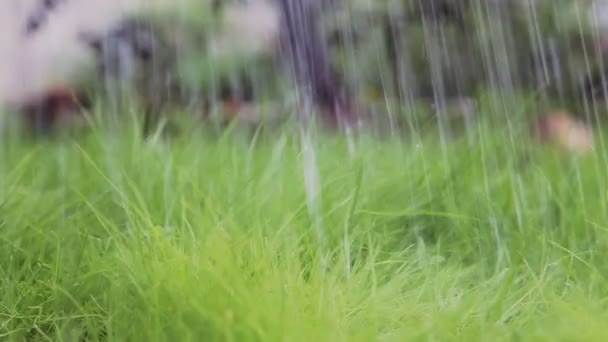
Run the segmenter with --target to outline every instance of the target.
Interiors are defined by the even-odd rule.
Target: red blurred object
[[[228,99],[223,103],[224,117],[225,119],[229,121],[234,119],[238,117],[242,110],[244,106],[244,102],[236,98],[231,98],[233,99]]]
[[[50,133],[60,125],[64,123],[68,123],[82,118],[81,114],[83,109],[89,109],[91,105],[90,99],[82,92],[73,88],[59,85],[53,87],[46,93],[25,103],[20,109],[24,117],[26,128],[33,133],[41,133],[46,134]]]

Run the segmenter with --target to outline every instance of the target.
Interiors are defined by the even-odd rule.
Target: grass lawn
[[[250,137],[228,133],[218,137],[193,132],[168,143],[142,142],[136,134],[99,132],[78,138],[36,143],[5,139],[0,147],[0,341],[209,341],[338,341],[483,340],[608,341],[608,158],[600,138],[594,155],[576,157],[533,145],[521,128],[483,125],[469,136],[443,145],[431,136],[403,141],[359,136],[351,141],[343,137],[315,133],[312,149],[303,149],[299,137],[290,130]]]

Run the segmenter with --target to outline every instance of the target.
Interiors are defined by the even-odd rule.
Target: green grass
[[[76,139],[29,143],[7,138],[0,147],[0,341],[80,340],[121,341],[290,341],[527,340],[608,341],[608,162],[601,140],[594,155],[580,158],[534,146],[521,129],[482,127],[469,138],[441,145],[431,136],[418,140],[356,138],[351,146],[345,137],[316,134],[314,141],[320,184],[319,200],[306,201],[305,168],[300,140],[289,130],[251,138],[229,133],[218,138],[196,132],[168,142],[142,142],[136,134],[96,133]]]

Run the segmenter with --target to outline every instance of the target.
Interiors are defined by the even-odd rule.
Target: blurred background
[[[604,61],[608,48],[608,2],[601,0],[570,1],[566,0],[307,0],[294,4],[280,0],[182,0],[178,1],[6,0],[1,16],[0,104],[4,122],[21,121],[26,130],[49,131],[76,122],[83,126],[83,112],[117,123],[129,112],[140,112],[146,129],[185,116],[216,123],[237,120],[251,125],[315,116],[351,122],[383,135],[417,134],[431,129],[444,138],[471,130],[481,115],[500,120],[538,119],[541,133],[550,135],[563,126],[576,126],[580,132],[589,125],[599,125],[605,115]],[[516,111],[514,104],[526,104]]]
[[[604,139],[608,114],[608,0],[0,0],[0,341],[380,341],[463,340],[608,341],[608,190],[608,156]]]

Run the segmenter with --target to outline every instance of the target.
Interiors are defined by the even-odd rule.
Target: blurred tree
[[[279,0],[278,5],[280,9],[282,23],[281,38],[282,48],[293,77],[298,84],[303,97],[308,99],[334,124],[341,126],[350,126],[358,122],[351,93],[345,82],[334,67],[329,54],[330,49],[327,41],[321,32],[321,10],[332,4],[319,0]]]

